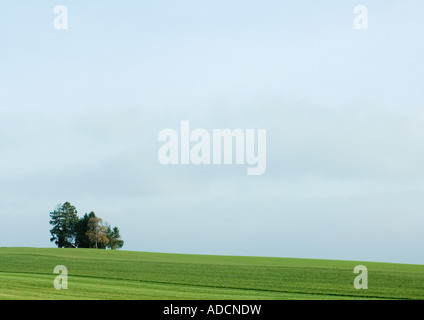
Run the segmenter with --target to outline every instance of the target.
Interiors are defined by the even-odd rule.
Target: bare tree
[[[101,218],[94,217],[89,219],[88,225],[88,229],[87,233],[86,233],[90,241],[90,242],[94,244],[93,248],[98,248],[99,244],[101,244],[106,245],[109,241],[108,237],[107,236],[107,230],[106,226],[104,226]]]

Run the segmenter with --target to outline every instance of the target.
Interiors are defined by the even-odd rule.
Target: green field
[[[34,248],[0,248],[0,299],[124,299],[128,300],[143,299],[206,299],[211,300],[298,299],[424,299],[424,265],[415,265],[352,261],[258,257],[173,254],[140,252],[115,250]],[[354,266],[362,264],[368,268],[368,289],[355,290],[352,283],[357,275],[353,273]],[[68,290],[58,290],[54,288],[53,281],[57,275],[53,273],[55,265],[66,265],[68,272]]]

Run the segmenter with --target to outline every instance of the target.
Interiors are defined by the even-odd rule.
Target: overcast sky
[[[79,215],[92,211],[120,230],[127,250],[188,253],[271,256],[396,262],[424,264],[424,104],[423,19],[424,5],[423,1],[227,1],[72,1],[1,1],[0,6],[0,246],[26,246],[51,247],[49,213],[60,203],[67,201],[76,206]],[[247,165],[161,165],[158,160],[158,132],[165,128],[180,129],[181,120],[189,120],[191,129],[267,129],[267,170],[262,176],[247,176]],[[356,30],[353,25],[355,7],[358,3],[368,7],[368,30]],[[68,8],[68,30],[55,30],[53,9],[58,3]]]

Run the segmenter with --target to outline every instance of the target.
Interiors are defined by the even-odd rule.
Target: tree
[[[118,249],[123,247],[124,243],[124,242],[121,238],[119,230],[116,226],[112,229],[111,229],[110,225],[107,225],[107,236],[109,241],[108,242],[107,247],[108,247],[113,250]]]
[[[83,217],[79,219],[79,220],[76,226],[76,233],[75,246],[79,248],[90,248],[90,241],[87,235],[88,227],[88,223],[91,218],[95,218],[96,216],[94,212],[93,211],[88,214],[86,212]]]
[[[49,241],[54,241],[56,245],[60,248],[65,247],[75,247],[75,237],[76,225],[78,221],[77,211],[75,207],[70,204],[68,201],[63,204],[59,204],[53,212],[50,212],[50,223],[53,227],[50,231],[52,237]]]
[[[107,235],[107,228],[104,226],[101,218],[94,217],[89,219],[88,224],[88,230],[86,233],[90,241],[93,245],[94,248],[104,247],[108,242],[109,241]]]

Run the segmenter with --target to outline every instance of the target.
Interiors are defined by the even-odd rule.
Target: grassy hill
[[[281,258],[176,254],[84,249],[30,248],[0,248],[0,299],[124,299],[128,300],[143,299],[236,299],[240,300],[263,299],[424,299],[424,265],[414,265],[351,261]],[[368,268],[368,290],[355,290],[352,282],[356,276],[353,272],[354,267],[361,264]],[[53,272],[55,265],[66,265],[68,272],[68,290],[56,290],[52,284],[56,276]]]

